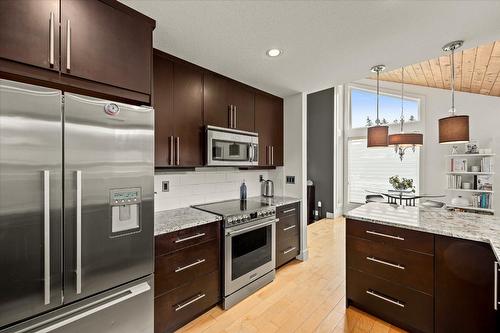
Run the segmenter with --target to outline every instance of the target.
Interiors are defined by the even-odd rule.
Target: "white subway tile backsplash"
[[[261,195],[261,185],[259,181],[259,175],[262,175],[264,179],[273,179],[275,186],[275,191],[276,195],[282,194],[283,184],[283,171],[281,167],[274,170],[252,170],[244,171],[234,168],[197,168],[196,171],[166,172],[156,174],[154,183],[155,189],[155,211],[174,209],[199,204],[225,200],[238,199],[240,186],[244,179],[246,183],[248,197]],[[170,192],[162,192],[162,181],[170,181]]]

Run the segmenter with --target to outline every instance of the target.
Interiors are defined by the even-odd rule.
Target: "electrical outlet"
[[[289,184],[295,184],[295,176],[286,176],[286,183]]]
[[[162,192],[169,192],[169,181],[162,181]]]

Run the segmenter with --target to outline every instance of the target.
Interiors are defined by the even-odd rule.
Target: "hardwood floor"
[[[234,332],[248,333],[259,332],[346,332],[394,333],[403,331],[374,317],[353,308],[345,309],[345,222],[343,218],[333,219],[325,219],[308,226],[309,260],[302,262],[295,260],[278,270],[275,281],[227,311],[223,311],[220,307],[214,307],[176,332],[202,332],[206,333],[219,332],[229,333]]]

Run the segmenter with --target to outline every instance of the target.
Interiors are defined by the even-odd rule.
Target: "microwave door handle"
[[[253,146],[250,142],[248,145],[249,161],[249,162],[253,162],[254,158],[254,151]]]

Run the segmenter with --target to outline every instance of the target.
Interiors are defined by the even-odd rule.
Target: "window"
[[[347,183],[347,197],[349,203],[365,203],[365,199],[368,191],[382,191],[390,189],[389,177],[396,175],[401,177],[413,179],[416,191],[418,194],[419,178],[419,147],[414,154],[410,149],[406,153],[402,162],[399,158],[392,147],[382,148],[367,148],[367,143],[365,138],[361,139],[349,139],[347,145],[348,162]]]
[[[372,124],[375,125],[376,115],[376,91],[354,87],[350,87],[349,92],[350,94],[351,128],[362,128],[367,126],[367,117],[371,120]],[[390,124],[397,122],[399,122],[401,110],[401,100],[400,96],[381,93],[379,101],[379,118],[382,122],[383,118]],[[404,105],[405,121],[416,121],[420,120],[419,110],[420,106],[419,99],[406,97],[404,100]]]

